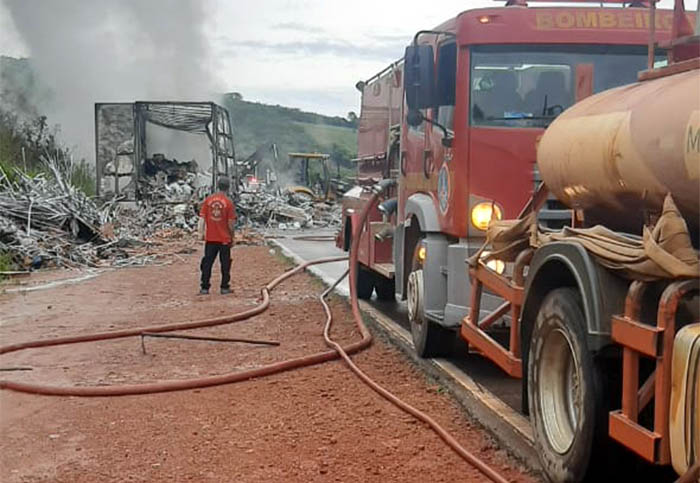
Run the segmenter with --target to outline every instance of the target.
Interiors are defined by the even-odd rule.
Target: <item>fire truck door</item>
[[[400,192],[400,197],[405,200],[414,193],[421,192],[428,192],[429,189],[428,178],[425,174],[424,166],[427,158],[430,154],[427,138],[430,124],[424,120],[419,126],[413,127],[404,122],[404,133],[402,136],[402,142],[400,158],[400,171],[401,175]],[[400,213],[400,219],[404,220],[403,209]],[[427,110],[421,110],[424,116],[428,114]],[[404,203],[399,203],[402,208]]]
[[[450,204],[450,178],[447,165],[451,162],[452,148],[445,145],[450,145],[454,137],[454,119],[456,92],[457,51],[454,39],[447,39],[440,42],[437,49],[436,72],[436,106],[431,110],[430,115],[433,122],[428,130],[426,156],[424,167],[435,197],[441,226],[445,227],[445,220]]]

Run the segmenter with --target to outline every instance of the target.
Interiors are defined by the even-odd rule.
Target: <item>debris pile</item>
[[[84,267],[138,265],[152,262],[165,253],[158,253],[157,247],[163,244],[159,239],[191,239],[197,223],[196,201],[193,194],[181,197],[181,192],[169,199],[167,189],[164,201],[123,204],[114,199],[99,207],[95,202],[68,182],[69,167],[53,159],[45,158],[44,161],[51,175],[41,174],[31,177],[17,168],[8,174],[0,169],[0,252],[9,253],[18,266],[38,268],[48,265],[53,265],[77,268]]]
[[[170,201],[166,198],[162,201],[144,201],[136,203],[123,203],[116,200],[112,200],[104,205],[101,211],[107,224],[105,228],[123,238],[140,239],[145,239],[160,231],[178,229],[191,233],[196,230],[198,219],[198,203],[196,198],[191,198],[186,200]]]
[[[197,163],[194,159],[188,162],[180,162],[168,159],[162,154],[155,154],[150,158],[146,159],[142,167],[142,176],[140,180],[140,199],[155,200],[174,202],[183,202],[188,201],[194,196],[201,197],[210,185],[211,174],[200,173]]]
[[[158,153],[146,159],[143,165],[143,174],[150,177],[153,177],[161,173],[166,174],[168,183],[173,183],[174,181],[183,179],[187,173],[198,173],[198,164],[193,160],[181,163],[174,159],[172,160],[166,158],[164,154]]]
[[[123,236],[139,239],[149,236],[159,230],[167,230],[175,228],[191,231],[196,229],[198,217],[198,204],[206,195],[209,189],[212,175],[200,172],[196,161],[180,162],[174,159],[168,159],[162,154],[155,154],[143,163],[141,176],[138,183],[138,202],[122,203],[127,196],[117,196],[103,206],[104,219],[114,221],[113,228]]]
[[[103,242],[99,228],[103,222],[103,218],[95,203],[82,192],[67,182],[66,171],[56,160],[45,159],[46,165],[50,170],[52,177],[41,174],[31,177],[19,170],[9,173],[0,170],[0,250],[12,254],[15,261],[24,266],[40,266],[47,260],[53,260],[58,264],[67,266],[94,265],[95,248],[92,242]]]
[[[240,220],[245,224],[258,228],[296,229],[318,227],[339,227],[341,220],[341,207],[332,201],[317,199],[304,193],[297,193],[290,190],[282,190],[274,192],[241,193],[237,205],[237,210]]]
[[[0,253],[9,254],[18,268],[39,268],[43,266],[88,267],[143,265],[168,255],[176,255],[191,247],[197,227],[199,204],[208,191],[210,177],[197,171],[197,166],[154,157],[154,168],[149,176],[144,177],[144,186],[149,195],[138,202],[122,202],[122,198],[115,197],[100,206],[69,182],[70,164],[45,157],[46,172],[32,177],[18,169],[7,172],[0,169]],[[242,192],[237,202],[238,224],[236,243],[261,244],[265,240],[254,230],[263,228],[296,229],[315,227],[336,227],[340,225],[341,207],[334,202],[316,198],[312,193],[289,190]],[[179,251],[164,253],[173,249],[173,242],[183,241]]]

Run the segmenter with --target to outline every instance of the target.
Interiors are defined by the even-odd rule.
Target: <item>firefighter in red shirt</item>
[[[234,229],[234,223],[236,218],[234,205],[227,195],[230,185],[229,178],[221,176],[217,182],[218,191],[205,199],[200,210],[198,228],[200,239],[205,240],[204,255],[200,263],[201,275],[201,286],[200,295],[205,295],[209,293],[211,272],[216,256],[219,256],[222,274],[221,279],[221,294],[228,294],[232,292],[229,286],[230,279],[231,251]]]

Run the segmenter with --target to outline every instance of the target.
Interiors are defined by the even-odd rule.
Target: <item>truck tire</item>
[[[448,354],[452,351],[451,337],[452,333],[425,317],[424,304],[423,271],[414,256],[413,268],[408,278],[407,289],[407,301],[408,315],[414,347],[418,356],[422,358],[440,357]]]
[[[559,288],[549,293],[544,300],[535,321],[529,353],[528,369],[528,390],[530,417],[534,433],[535,445],[547,477],[557,483],[582,481],[595,466],[599,453],[607,444],[606,412],[603,403],[602,377],[587,347],[585,320],[578,291],[571,288]]]
[[[372,273],[360,264],[357,265],[356,289],[357,297],[363,300],[368,300],[371,298],[374,288],[374,278]]]
[[[378,299],[382,301],[395,301],[395,282],[394,278],[390,279],[378,274],[375,274],[374,286]]]

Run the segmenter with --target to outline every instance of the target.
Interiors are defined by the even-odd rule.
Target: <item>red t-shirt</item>
[[[206,226],[205,235],[205,241],[226,244],[230,244],[232,240],[228,226],[229,221],[236,220],[235,209],[233,203],[224,193],[218,192],[206,198],[202,204],[200,211],[200,217],[204,218]]]

